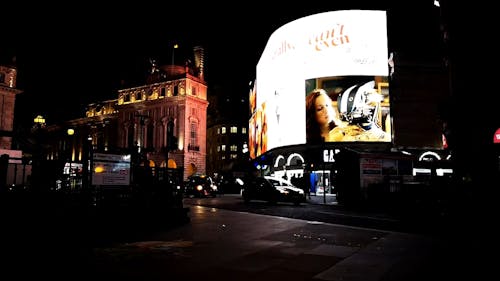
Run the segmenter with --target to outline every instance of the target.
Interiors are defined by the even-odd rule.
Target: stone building
[[[51,137],[47,159],[57,160],[85,163],[92,152],[128,152],[139,155],[141,164],[151,167],[166,167],[180,171],[184,179],[195,173],[206,173],[206,155],[207,85],[204,76],[204,50],[200,47],[194,47],[194,60],[187,60],[185,65],[169,65],[159,66],[153,61],[145,84],[118,90],[116,99],[96,102],[88,105],[85,117],[46,127]],[[71,137],[65,132],[69,129],[73,129]]]
[[[12,149],[13,126],[14,124],[14,114],[16,95],[22,93],[22,91],[16,88],[16,84],[17,72],[16,68],[5,66],[0,66],[0,149]]]

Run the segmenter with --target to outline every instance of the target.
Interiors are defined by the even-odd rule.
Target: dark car
[[[251,200],[263,200],[274,204],[278,202],[290,202],[297,206],[301,203],[306,202],[306,197],[303,189],[294,186],[291,182],[284,179],[270,176],[265,176],[263,177],[258,177],[245,181],[243,190],[242,191],[242,197],[247,204]]]
[[[188,178],[184,185],[184,190],[185,196],[190,197],[216,197],[218,190],[217,186],[209,175],[193,175]]]
[[[222,176],[218,178],[217,183],[219,193],[224,194],[241,194],[241,191],[244,183],[242,179],[238,177],[226,176]]]

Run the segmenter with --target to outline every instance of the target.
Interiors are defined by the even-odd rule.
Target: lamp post
[[[68,129],[67,130],[67,135],[71,138],[69,148],[70,153],[69,154],[69,175],[70,187],[73,188],[74,188],[74,182],[72,176],[72,166],[74,151],[74,147],[73,149],[74,144],[73,139],[74,133],[74,129],[70,128]]]
[[[41,115],[37,115],[34,119],[34,125],[35,129],[39,129],[45,126],[45,121],[46,121],[44,117]]]
[[[93,139],[92,135],[90,135],[87,137],[87,141],[89,146],[89,156],[88,166],[89,164],[88,173],[88,186],[89,188],[92,187],[93,174],[94,170],[93,164],[94,166],[93,159],[94,150],[93,143]]]
[[[172,68],[175,64],[174,56],[175,50],[176,49],[179,47],[178,44],[174,44],[173,46],[172,53]]]
[[[32,131],[35,139],[35,144],[33,152],[32,165],[32,173],[31,175],[33,188],[37,191],[41,191],[42,186],[42,182],[43,177],[42,176],[43,172],[41,171],[42,167],[43,147],[42,143],[43,139],[42,132],[42,128],[45,127],[45,118],[41,115],[39,115],[34,118],[34,123]]]

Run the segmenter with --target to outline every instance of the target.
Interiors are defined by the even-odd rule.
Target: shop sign
[[[496,143],[500,143],[500,128],[498,129],[497,129],[494,135],[494,137],[493,142]]]

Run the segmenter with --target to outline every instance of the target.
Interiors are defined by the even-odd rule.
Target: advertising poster
[[[108,154],[100,153],[93,153],[92,178],[92,185],[101,185],[114,186],[112,185],[128,186],[130,183],[130,177],[131,159],[131,155]]]
[[[283,26],[274,32],[269,39],[258,63],[256,71],[257,75],[252,94],[251,104],[255,109],[249,123],[250,131],[260,132],[261,136],[255,136],[255,141],[254,158],[276,147],[319,142],[392,142],[392,137],[388,75],[387,24],[385,11],[357,10],[347,10],[320,13],[295,20]]]

